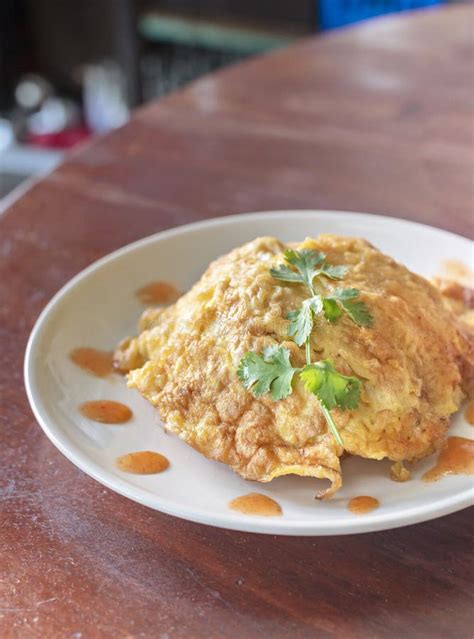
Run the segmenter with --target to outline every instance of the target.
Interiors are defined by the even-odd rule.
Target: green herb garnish
[[[355,324],[362,327],[370,327],[373,322],[373,318],[364,302],[356,300],[359,294],[358,290],[354,288],[338,289],[333,291],[331,295],[323,299],[323,308],[325,316],[329,321],[334,321],[340,317],[345,311]]]
[[[259,397],[269,392],[274,400],[285,399],[292,391],[292,383],[293,375],[298,370],[291,366],[289,350],[285,348],[274,345],[263,349],[262,355],[252,352],[247,353],[245,357],[241,360],[237,373],[245,388],[252,389],[254,396]]]
[[[288,332],[288,335],[293,338],[298,346],[302,346],[309,337],[313,329],[314,317],[323,311],[323,299],[318,295],[316,295],[304,301],[299,309],[288,313],[287,317],[290,321]]]
[[[345,312],[356,325],[363,327],[370,327],[374,321],[365,302],[358,299],[360,293],[356,288],[336,289],[326,295],[317,294],[313,285],[315,277],[341,280],[347,272],[347,267],[326,264],[326,254],[314,250],[306,249],[299,251],[289,249],[284,253],[286,263],[270,270],[271,275],[277,280],[288,283],[305,285],[309,290],[311,296],[304,300],[300,307],[288,314],[289,324],[288,334],[299,347],[305,344],[306,354],[306,366],[302,368],[293,367],[290,360],[290,352],[287,348],[275,345],[264,349],[261,355],[249,351],[240,362],[237,373],[245,388],[251,390],[257,398],[269,392],[274,400],[284,399],[292,393],[292,382],[295,374],[299,375],[306,390],[317,397],[328,425],[339,445],[344,445],[330,412],[333,408],[354,409],[358,406],[362,382],[357,377],[341,375],[329,359],[312,363],[310,337],[314,327],[315,318],[319,316],[331,322],[336,322]]]
[[[358,378],[350,376],[345,376],[338,372],[329,360],[323,360],[306,366],[300,371],[300,377],[303,382],[306,389],[316,395],[329,411],[330,410],[337,407],[345,409],[355,409],[358,405],[360,394],[361,383]]]
[[[289,249],[284,252],[285,260],[291,265],[296,267],[297,273],[287,265],[281,265],[275,269],[270,269],[270,273],[275,279],[287,282],[295,282],[304,283],[312,291],[312,284],[315,277],[323,275],[331,279],[338,280],[343,278],[347,271],[347,267],[343,266],[333,266],[326,264],[326,253],[308,249],[303,249],[300,251]]]

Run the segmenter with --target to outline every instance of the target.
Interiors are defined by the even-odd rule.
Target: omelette
[[[462,308],[454,309],[434,284],[408,270],[363,239],[326,235],[288,246],[273,237],[260,237],[213,261],[198,282],[171,307],[146,309],[139,322],[139,336],[124,339],[115,352],[115,366],[128,374],[128,383],[157,408],[166,428],[210,459],[225,463],[245,479],[267,482],[281,475],[293,474],[329,480],[330,486],[317,495],[327,499],[341,486],[341,458],[345,453],[378,460],[388,458],[398,465],[430,455],[443,445],[451,416],[459,407],[472,380],[474,359],[472,326],[462,320]],[[272,346],[287,349],[293,367],[305,367],[305,349],[289,337],[289,315],[301,306],[309,293],[300,283],[277,281],[269,271],[281,265],[287,248],[323,252],[329,265],[345,267],[343,287],[357,289],[359,298],[371,312],[371,326],[359,326],[346,314],[331,322],[322,314],[316,314],[308,344],[313,362],[330,361],[339,373],[360,380],[360,395],[356,407],[334,408],[330,411],[344,445],[338,442],[328,427],[319,398],[307,390],[299,376],[293,377],[290,395],[276,400],[268,393],[257,396],[239,380],[238,371],[242,359],[250,352],[260,353]],[[342,284],[325,277],[314,282],[318,293],[328,296]]]

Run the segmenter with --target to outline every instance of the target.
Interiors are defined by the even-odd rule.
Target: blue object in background
[[[322,30],[331,29],[380,15],[400,11],[443,4],[445,0],[319,0],[319,28]]]

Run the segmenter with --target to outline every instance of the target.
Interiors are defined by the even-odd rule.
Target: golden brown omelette
[[[468,325],[459,320],[436,287],[360,239],[323,235],[290,246],[324,251],[330,264],[348,266],[343,286],[357,288],[361,299],[369,308],[374,320],[370,328],[359,327],[345,315],[335,324],[317,316],[311,338],[312,360],[330,359],[340,373],[357,377],[363,382],[359,405],[353,410],[334,409],[332,413],[344,443],[344,450],[329,432],[317,398],[306,391],[300,380],[295,378],[291,395],[276,402],[268,395],[257,398],[237,378],[238,364],[248,351],[261,352],[265,346],[276,344],[289,348],[293,366],[305,366],[305,351],[288,338],[288,313],[298,308],[307,295],[303,286],[276,281],[268,270],[281,264],[285,245],[273,237],[261,237],[214,261],[193,288],[167,309],[148,309],[140,320],[138,337],[125,339],[116,351],[116,366],[129,373],[127,382],[158,408],[165,427],[209,458],[224,462],[246,479],[266,482],[285,473],[329,479],[332,487],[320,495],[329,496],[341,486],[340,458],[344,452],[372,459],[413,460],[429,455],[442,445],[448,428],[450,415],[458,409],[463,398],[463,384],[472,379],[473,341]],[[329,280],[323,282],[326,293],[339,285]]]

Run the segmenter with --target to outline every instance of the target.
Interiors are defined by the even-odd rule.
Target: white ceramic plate
[[[318,480],[293,476],[280,477],[267,485],[244,481],[223,464],[208,460],[175,437],[164,432],[156,411],[135,392],[127,389],[124,379],[115,375],[107,379],[98,379],[86,374],[68,359],[68,354],[74,347],[87,346],[112,350],[123,336],[134,334],[137,320],[143,309],[133,293],[154,278],[174,282],[180,290],[187,290],[201,275],[211,260],[237,246],[260,235],[274,235],[284,241],[295,241],[324,232],[365,237],[383,251],[425,276],[438,274],[444,260],[455,259],[472,264],[472,245],[469,240],[437,229],[397,219],[360,214],[319,211],[284,211],[233,216],[180,227],[151,236],[127,246],[96,262],[73,279],[54,297],[41,314],[30,337],[25,360],[25,376],[28,395],[33,410],[46,435],[79,468],[114,491],[152,508],[186,519],[225,528],[264,533],[296,535],[328,535],[364,532],[397,527],[444,515],[465,507],[473,501],[473,480],[467,476],[453,476],[429,485],[419,478],[435,461],[429,458],[418,464],[412,481],[397,484],[389,479],[389,463],[350,458],[343,463],[343,487],[331,501],[317,502],[313,497],[321,485]],[[89,421],[78,413],[77,406],[87,400],[105,398],[121,401],[132,407],[134,419],[125,425],[109,426]],[[115,461],[120,454],[147,449],[162,452],[171,460],[171,467],[163,474],[147,476],[125,474],[116,468]],[[283,516],[270,518],[242,515],[228,508],[228,502],[237,496],[257,491],[275,498],[283,507]],[[381,507],[363,516],[353,515],[347,508],[348,498],[358,495],[370,495],[380,499]],[[472,430],[460,413],[453,417],[451,432],[467,437],[472,436]]]

